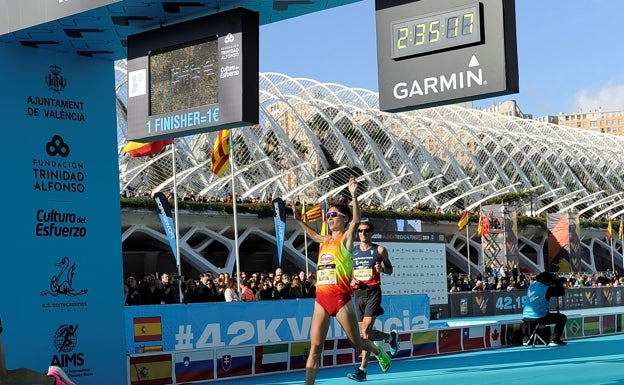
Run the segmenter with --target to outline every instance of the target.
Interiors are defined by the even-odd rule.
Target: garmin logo
[[[483,72],[482,68],[474,68],[480,65],[476,57],[473,55],[466,71],[454,72],[454,73],[425,78],[421,80],[414,80],[410,83],[406,82],[400,82],[395,84],[393,88],[393,94],[396,99],[404,99],[416,96],[423,96],[431,94],[437,94],[472,87],[485,85],[488,83],[483,78]]]

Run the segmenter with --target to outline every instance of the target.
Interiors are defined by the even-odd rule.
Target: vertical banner
[[[273,200],[274,216],[274,220],[276,240],[277,247],[278,261],[278,266],[281,266],[282,254],[285,235],[286,219],[285,204],[283,200],[278,197]]]
[[[178,261],[177,250],[176,236],[174,226],[174,222],[170,205],[165,195],[161,192],[155,193],[153,198],[158,210],[158,214],[164,229],[169,241],[170,246],[172,250],[175,260]]]
[[[580,230],[581,232],[580,222],[578,214],[574,213],[569,213],[569,249],[570,257],[569,259],[571,271],[577,272],[581,271],[581,264],[584,252],[584,249],[581,245],[581,241]]]
[[[502,209],[502,213],[504,221],[505,241],[505,256],[507,265],[510,271],[514,268],[518,268],[519,255],[518,246],[518,233],[519,235],[517,224],[517,211],[515,206],[511,206],[505,205]]]
[[[72,381],[80,385],[127,384],[127,363],[125,353],[122,256],[120,232],[119,179],[116,123],[114,62],[32,48],[5,45],[1,47],[0,72],[6,75],[3,81],[4,92],[0,94],[3,116],[3,140],[8,144],[0,156],[6,165],[2,175],[10,185],[11,196],[19,198],[3,207],[3,214],[7,219],[0,224],[0,240],[3,245],[2,271],[6,272],[3,282],[8,288],[20,288],[2,297],[3,342],[6,350],[6,367],[26,367],[44,373],[49,365],[61,366]],[[23,272],[27,272],[28,284],[24,284]],[[109,280],[112,284],[103,284],[103,279]]]
[[[548,262],[546,267],[547,271],[556,272],[570,272],[570,236],[569,213],[549,213],[547,217],[548,243]]]

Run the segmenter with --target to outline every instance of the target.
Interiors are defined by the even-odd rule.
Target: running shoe
[[[55,378],[55,385],[76,385],[75,383],[71,381],[64,371],[59,367],[57,366],[49,366],[48,370],[47,375]]]
[[[389,345],[390,347],[390,355],[395,356],[398,352],[400,348],[398,332],[396,330],[392,330],[390,333]]]
[[[382,371],[385,372],[389,371],[391,367],[391,357],[387,354],[383,348],[383,347],[378,346],[379,351],[381,352],[377,355],[377,359],[379,364]]]
[[[560,340],[556,340],[550,341],[549,346],[562,346],[567,345],[567,342],[563,341],[559,339]]]
[[[366,372],[362,370],[358,367],[353,373],[350,373],[346,376],[350,379],[359,382],[366,381]]]

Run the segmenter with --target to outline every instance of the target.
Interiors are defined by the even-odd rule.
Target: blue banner
[[[228,346],[265,344],[295,341],[309,341],[309,333],[314,303],[314,299],[291,299],[285,300],[261,301],[254,302],[200,303],[135,306],[125,307],[126,354],[134,354],[156,351],[174,351]],[[387,331],[394,329],[404,331],[427,328],[429,324],[430,305],[428,295],[396,295],[384,297],[382,304],[386,313],[376,319],[375,329]],[[327,338],[344,337],[344,332],[336,319],[332,320]],[[218,314],[218,317],[207,317],[206,314]]]
[[[276,198],[273,200],[274,214],[274,219],[276,239],[278,258],[278,265],[281,266],[282,253],[285,235],[286,221],[285,205],[284,201],[280,198]]]
[[[8,144],[0,156],[5,164],[11,164],[3,172],[3,177],[10,182],[11,194],[20,198],[19,204],[6,204],[2,211],[7,219],[0,224],[4,254],[2,266],[6,288],[20,288],[5,294],[2,299],[3,342],[6,350],[6,368],[26,367],[41,371],[52,365],[61,366],[72,381],[81,385],[126,384],[126,363],[124,333],[116,326],[124,323],[122,253],[120,238],[119,173],[114,97],[109,103],[101,95],[113,95],[115,82],[113,62],[83,56],[5,45],[1,49],[0,72],[4,75],[3,88],[11,91],[0,94],[3,122],[3,139]],[[101,284],[105,276],[112,284]],[[28,276],[28,284],[24,284],[24,271]]]
[[[153,198],[158,209],[158,214],[170,244],[175,260],[178,261],[177,250],[176,236],[174,228],[174,223],[170,206],[168,200],[162,192],[155,193]]]

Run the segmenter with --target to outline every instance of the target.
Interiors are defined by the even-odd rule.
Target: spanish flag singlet
[[[343,244],[344,233],[335,239],[330,236],[321,244],[317,266],[316,301],[321,304],[330,315],[335,315],[350,299],[353,293],[350,283],[351,279],[353,265],[352,254]]]

